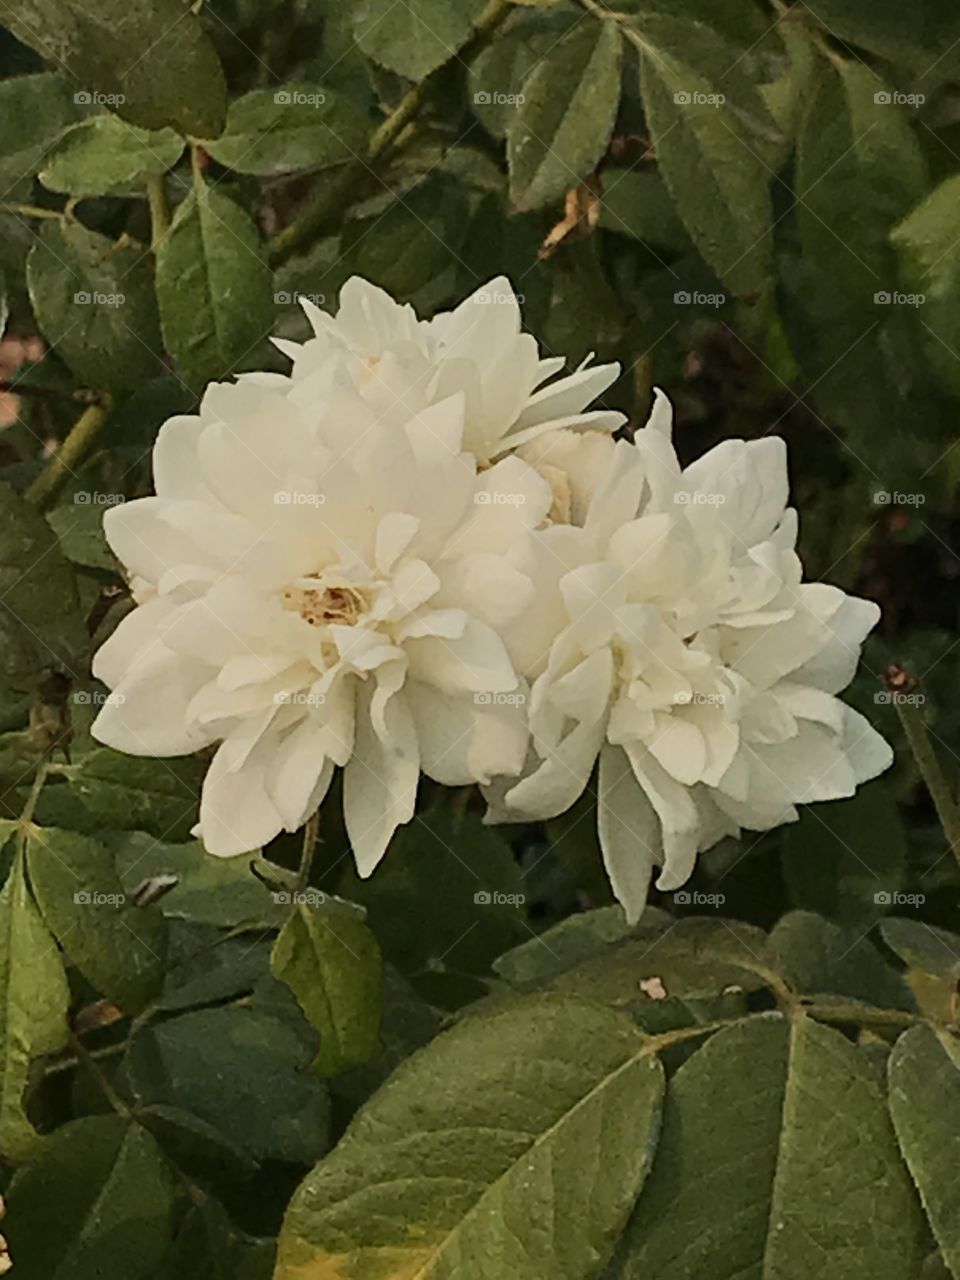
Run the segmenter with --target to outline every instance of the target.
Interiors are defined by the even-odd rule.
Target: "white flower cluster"
[[[586,789],[599,756],[599,834],[610,882],[632,920],[642,911],[654,866],[662,889],[677,887],[691,874],[697,853],[742,827],[763,830],[796,817],[796,803],[847,796],[891,762],[890,749],[865,720],[835,697],[853,677],[863,639],[879,617],[876,606],[820,583],[802,584],[782,440],[726,441],[683,471],[672,448],[670,405],[659,392],[651,419],[631,443],[612,440],[623,415],[586,408],[617,377],[617,365],[585,366],[562,378],[562,358],[542,359],[506,280],[494,280],[454,310],[426,322],[362,279],[345,285],[336,317],[305,303],[316,336],[304,344],[277,343],[293,361],[290,375],[254,374],[208,388],[197,414],[167,421],[153,452],[156,495],[110,509],[103,520],[110,545],[128,571],[137,606],[98,652],[93,672],[120,695],[104,704],[93,729],[98,740],[135,755],[174,756],[219,743],[205,781],[197,832],[213,855],[241,854],[303,824],[324,798],[336,766],[344,769],[344,819],[361,876],[373,872],[398,825],[412,819],[420,771],[443,785],[483,784],[493,821],[540,819],[562,814]]]

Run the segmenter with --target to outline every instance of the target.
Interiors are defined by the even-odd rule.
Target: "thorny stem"
[[[357,176],[352,172],[333,179],[323,179],[314,196],[295,219],[273,237],[270,243],[270,257],[276,263],[282,262],[343,206],[344,198],[356,188]],[[382,156],[394,143],[407,141],[416,132],[410,127],[430,95],[438,78],[446,72],[449,64],[444,63],[411,88],[371,135],[366,158],[371,164]],[[488,0],[488,4],[474,25],[474,34],[457,56],[461,62],[467,62],[492,38],[514,8],[513,0]]]
[[[26,490],[25,497],[27,501],[40,507],[48,507],[67,479],[86,457],[107,420],[109,403],[105,396],[99,403],[91,404],[78,419],[56,453],[51,457],[46,466]]]

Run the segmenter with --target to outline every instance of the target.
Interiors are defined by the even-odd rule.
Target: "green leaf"
[[[859,790],[854,797],[843,802],[804,807],[799,820],[785,829],[782,849],[784,873],[795,906],[829,916],[843,925],[864,929],[887,911],[894,895],[903,887],[906,863],[906,841],[897,803],[885,782],[877,781]]]
[[[924,301],[918,318],[923,328],[928,358],[948,389],[954,392],[960,391],[960,242],[960,175],[943,180],[892,232],[891,239],[899,255],[901,282],[908,293],[922,297]]]
[[[57,535],[61,553],[72,562],[86,567],[114,572],[119,570],[118,562],[108,547],[103,530],[104,507],[76,501],[69,505],[63,504],[46,514],[47,522]]]
[[[954,984],[960,983],[960,936],[920,920],[889,918],[880,923],[880,931],[884,941],[908,966],[942,978]]]
[[[164,916],[229,928],[244,924],[260,928],[279,927],[289,916],[289,907],[280,902],[252,872],[249,857],[219,858],[208,854],[199,841],[180,844],[162,842],[136,831],[113,837],[110,842],[116,853],[117,869],[127,893],[131,893],[145,882],[173,876],[177,885],[160,898],[158,904]]]
[[[917,77],[915,91],[925,91],[929,95],[932,82],[954,76],[960,66],[960,14],[951,0],[927,0],[922,9],[913,14],[897,4],[878,4],[865,6],[857,0],[817,0],[811,11],[832,36],[862,47],[912,71]]]
[[[23,1110],[31,1061],[38,1056],[58,1052],[67,1043],[68,1031],[66,1017],[69,1000],[67,984],[56,945],[44,925],[26,884],[22,853],[17,855],[0,897],[0,1055],[0,1156],[15,1163],[34,1156],[42,1143]]]
[[[157,294],[165,343],[184,380],[194,388],[231,373],[269,331],[272,317],[271,275],[257,228],[248,214],[216,188],[193,191],[178,208],[170,232],[160,244],[157,255]]]
[[[290,988],[314,1029],[320,1034],[320,1047],[311,1069],[321,1076],[331,1076],[371,1058],[379,1048],[379,1030],[383,999],[383,967],[376,938],[362,921],[350,915],[299,903],[280,933],[272,950],[271,972]]]
[[[131,1040],[125,1064],[138,1102],[147,1106],[166,1105],[188,1112],[223,1135],[230,1143],[253,1160],[274,1159],[308,1165],[326,1150],[328,1101],[324,1084],[305,1070],[308,1054],[302,1039],[292,1027],[269,1011],[235,1006],[187,1013],[139,1031]]]
[[[770,117],[759,91],[748,92],[736,71],[732,83],[721,72],[736,66],[737,58],[716,34],[703,30],[691,44],[687,23],[660,15],[645,15],[628,29],[641,54],[642,94],[649,130],[659,169],[684,224],[704,259],[737,296],[759,293],[771,274],[771,230],[770,171],[761,154],[763,140],[753,130],[769,128]]]
[[[28,199],[33,177],[50,147],[63,129],[78,118],[81,108],[74,102],[72,89],[62,77],[53,73],[12,77],[0,83],[0,186],[5,201]]]
[[[130,756],[102,747],[89,752],[72,765],[58,766],[56,775],[65,778],[69,786],[48,786],[41,797],[38,812],[46,825],[63,825],[88,833],[106,828],[145,831],[159,839],[186,840],[195,822],[204,764],[197,756],[156,759]]]
[[[369,125],[366,115],[343,95],[314,83],[298,82],[285,84],[275,89],[255,90],[230,103],[225,131],[220,138],[204,143],[205,148],[219,163],[242,172],[262,176],[274,176],[291,172],[317,170],[356,161],[364,154]]]
[[[544,981],[607,952],[612,946],[639,935],[655,938],[673,922],[669,916],[650,907],[644,912],[642,926],[629,926],[621,906],[617,905],[577,913],[561,921],[543,933],[522,943],[497,958],[493,966],[495,972],[505,980],[517,986]]]
[[[520,210],[533,210],[563,195],[596,167],[607,147],[619,100],[621,48],[619,31],[612,22],[582,21],[547,52],[522,85],[523,100],[510,123],[507,135],[511,201]]]
[[[692,246],[672,200],[659,173],[652,169],[640,170],[604,167],[600,225],[608,230],[628,235],[649,245],[683,254],[692,252]]]
[[[36,319],[45,337],[85,386],[121,391],[155,375],[159,370],[160,339],[150,263],[142,250],[121,246],[69,219],[45,221],[27,261],[27,282]]]
[[[783,916],[770,934],[768,951],[770,963],[780,968],[788,984],[796,991],[805,995],[828,994],[853,998],[862,1002],[883,1007],[911,1010],[916,1007],[912,996],[898,973],[885,963],[869,937],[860,930],[842,929],[811,913],[796,911]]]
[[[147,1280],[171,1243],[178,1184],[151,1135],[138,1125],[116,1115],[78,1119],[57,1130],[38,1159],[17,1174],[7,1194],[8,1215],[3,1228],[22,1280],[98,1280],[109,1273],[128,1280]],[[50,1230],[51,1209],[56,1206],[56,1231]]]
[[[467,71],[468,98],[472,111],[490,133],[500,139],[504,138],[524,97],[522,90],[524,81],[540,60],[577,18],[577,14],[564,10],[557,18],[538,15],[517,15],[498,38],[479,52],[471,62]]]
[[[334,1151],[312,1171],[293,1199],[281,1231],[276,1280],[361,1274],[368,1280],[406,1276],[446,1280],[462,1276],[476,1280],[585,1280],[603,1267],[647,1170],[656,1137],[663,1082],[653,1043],[620,1015],[576,1001],[533,999],[486,1016],[468,1018],[409,1059],[359,1113]]]
[[[890,231],[922,195],[926,187],[926,163],[918,141],[902,108],[892,101],[888,87],[870,69],[855,61],[837,64],[820,55],[799,130],[796,161],[797,218],[804,261],[804,282],[821,314],[830,317],[834,331],[829,338],[831,358],[835,357],[837,319],[850,316],[850,341],[861,334],[867,322],[885,319],[875,302],[875,295],[895,288],[895,265],[889,242]]]
[[[9,487],[0,482],[0,671],[4,684],[28,692],[45,671],[52,669],[78,675],[88,643],[80,612],[74,573],[60,552],[55,535],[40,514]]]
[[[840,1033],[800,1016],[792,1024],[779,1014],[758,1016],[716,1034],[676,1072],[666,1099],[660,1145],[651,1176],[625,1235],[623,1280],[686,1280],[725,1280],[736,1275],[801,1280],[823,1273],[881,1280],[905,1280],[920,1256],[921,1226],[910,1182],[900,1161],[881,1086],[872,1067]]]
[[[376,62],[412,80],[420,80],[436,68],[453,57],[469,38],[473,29],[473,22],[483,8],[483,0],[406,0],[399,4],[391,0],[360,0],[353,12],[354,30],[360,49]]]
[[[68,129],[47,154],[40,172],[40,180],[48,189],[76,196],[92,196],[106,194],[114,188],[126,186],[143,177],[160,175],[176,163],[183,151],[184,141],[171,129],[148,131],[132,126],[116,116],[107,114],[90,118]]]
[[[30,881],[46,924],[74,964],[98,992],[116,1002],[126,1013],[137,1014],[159,990],[163,979],[166,950],[166,928],[162,917],[155,907],[138,908],[124,893],[111,852],[100,842],[72,832],[37,828],[26,843]]]
[[[4,20],[18,38],[69,74],[77,83],[81,102],[107,106],[133,123],[152,130],[170,125],[189,135],[214,136],[222,129],[225,106],[225,83],[218,57],[196,14],[178,0],[100,0],[93,6],[82,0],[30,0],[30,4],[5,11]]]
[[[957,1177],[956,1143],[960,1124],[960,1063],[955,1042],[941,1041],[930,1026],[917,1026],[908,1031],[896,1042],[888,1063],[890,1109],[901,1150],[918,1190],[935,1236],[955,1280],[960,1276],[960,1181]]]

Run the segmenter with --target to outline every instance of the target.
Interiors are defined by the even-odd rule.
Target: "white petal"
[[[231,768],[232,750],[228,739],[223,743],[214,757],[204,781],[201,801],[199,830],[205,849],[216,856],[231,856],[260,848],[276,836],[283,827],[282,817],[268,793],[266,785],[266,771],[277,744],[275,738],[266,737],[248,754],[242,766]]]
[[[661,859],[660,825],[652,806],[637,782],[625,753],[617,747],[605,746],[600,755],[598,809],[598,831],[604,863],[614,894],[623,907],[628,923],[633,924],[639,919],[646,903],[653,865]]]
[[[216,673],[208,666],[172,653],[161,645],[156,650],[141,658],[117,684],[109,701],[104,704],[91,729],[93,736],[102,743],[133,755],[167,757],[188,754],[208,745],[213,739],[209,732],[189,719],[188,708],[195,694],[211,680]],[[157,765],[159,774],[165,767]]]
[[[402,693],[391,699],[387,709],[389,732],[387,741],[383,743],[370,722],[370,691],[361,685],[357,694],[356,740],[353,754],[344,772],[344,816],[359,875],[365,879],[370,876],[383,856],[397,826],[409,821],[413,816],[419,770],[417,739],[412,717]]]

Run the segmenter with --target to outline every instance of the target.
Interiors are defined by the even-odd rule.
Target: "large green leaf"
[[[98,747],[82,756],[75,764],[58,766],[56,775],[66,779],[67,786],[47,786],[37,810],[46,825],[68,827],[88,833],[108,828],[123,830],[142,830],[160,839],[175,841],[187,839],[196,820],[204,765],[198,757],[152,758],[127,756],[111,749]]]
[[[738,69],[738,56],[714,33],[704,30],[692,42],[685,23],[661,14],[642,14],[627,30],[640,51],[643,102],[658,166],[684,225],[706,261],[737,296],[761,292],[771,273],[771,232],[770,171],[763,157],[765,129],[773,140],[777,132],[762,97]]]
[[[814,308],[831,321],[830,359],[836,356],[836,325],[849,316],[851,341],[872,321],[885,319],[874,298],[896,290],[895,263],[889,244],[890,229],[914,206],[926,187],[926,165],[918,140],[902,107],[893,101],[889,88],[868,68],[856,60],[838,64],[821,55],[799,130],[796,163],[797,217],[801,239],[805,285]]]
[[[36,319],[45,337],[85,386],[121,391],[159,373],[161,345],[151,266],[143,251],[129,246],[116,246],[110,239],[88,230],[75,220],[45,221],[27,261],[27,280]]]
[[[250,857],[220,858],[208,854],[198,840],[182,844],[161,842],[141,832],[131,831],[111,838],[110,843],[115,851],[117,868],[127,894],[150,881],[159,882],[175,876],[177,884],[159,899],[160,910],[168,917],[225,927],[247,924],[259,928],[280,927],[288,916],[291,908],[270,892],[265,884],[252,873]]]
[[[832,36],[859,46],[909,70],[916,87],[914,91],[930,95],[930,86],[939,79],[953,77],[960,66],[960,13],[952,0],[928,0],[914,12],[896,3],[864,5],[857,0],[813,0],[806,12],[820,21]]]
[[[225,84],[218,57],[197,16],[180,0],[100,0],[94,5],[82,0],[29,0],[15,9],[7,5],[3,19],[17,37],[74,79],[82,102],[107,105],[135,124],[154,130],[170,125],[189,135],[216,136],[222,127],[225,108]]]
[[[86,633],[80,613],[74,572],[59,550],[56,537],[39,513],[8,486],[0,482],[0,670],[4,684],[20,690],[30,690],[44,671],[52,669],[79,676],[87,643]]]
[[[619,102],[621,45],[619,31],[613,23],[589,21],[581,23],[549,49],[522,84],[522,101],[509,126],[507,134],[511,200],[521,210],[532,210],[561,196],[594,169],[606,149]]]
[[[0,82],[0,187],[4,201],[28,198],[33,178],[53,143],[64,128],[78,118],[80,110],[66,81],[54,72],[34,75],[13,77]]]
[[[157,257],[157,294],[165,343],[186,383],[196,387],[234,372],[237,364],[263,339],[272,325],[271,276],[256,226],[247,213],[217,189],[205,187],[193,193],[179,206],[170,231],[159,246]]]
[[[928,358],[948,388],[955,392],[960,391],[960,176],[952,176],[940,183],[894,230],[891,238],[900,258],[900,274],[904,289],[909,293],[924,298],[918,317],[923,327]]]
[[[156,907],[139,908],[124,892],[111,853],[101,842],[72,832],[37,828],[28,839],[27,851],[30,880],[45,922],[72,961],[99,993],[112,999],[127,1013],[138,1013],[161,986],[166,952],[166,931],[163,919]]]
[[[956,986],[960,981],[960,935],[928,924],[923,920],[915,920],[896,917],[882,921],[880,931],[884,941],[908,966],[942,978]]]
[[[140,1030],[131,1041],[125,1067],[140,1105],[174,1107],[195,1117],[253,1160],[273,1159],[304,1164],[313,1162],[326,1150],[328,1102],[325,1085],[308,1071],[309,1045],[293,1026],[265,1008],[233,1006],[187,1013]]]
[[[175,164],[184,150],[184,140],[173,130],[147,131],[131,125],[116,116],[107,114],[90,118],[68,129],[44,158],[40,173],[40,181],[51,190],[78,196],[100,195],[133,182],[140,177],[160,175]]]
[[[861,1002],[878,1006],[911,1009],[915,1007],[911,994],[900,976],[882,958],[869,935],[858,929],[845,929],[809,912],[795,911],[782,916],[771,933],[768,946],[769,963],[780,969],[789,985],[796,991],[805,995],[826,994],[837,997],[851,997]]]
[[[623,1280],[728,1280],[735,1276],[797,1280],[820,1274],[888,1280],[905,1280],[920,1257],[921,1222],[909,1179],[900,1161],[881,1086],[871,1066],[842,1034],[801,1016],[791,1023],[780,1014],[759,1016],[715,1035],[678,1070],[667,1095],[661,1140],[653,1171],[627,1230]]]
[[[391,0],[360,0],[353,8],[354,31],[361,49],[373,60],[412,80],[419,80],[455,55],[472,34],[474,20],[483,7],[483,0],[403,0],[403,4]]]
[[[379,1049],[379,1030],[383,999],[383,968],[376,937],[359,918],[344,912],[333,912],[302,902],[298,904],[277,938],[272,954],[271,967],[274,975],[289,987],[321,1040],[312,1070],[327,1077],[370,1059]]]
[[[938,1243],[955,1279],[960,1276],[960,1180],[957,1176],[957,1152],[960,1130],[960,1054],[955,1041],[941,1041],[930,1027],[917,1026],[904,1034],[894,1047],[888,1063],[890,1108],[900,1147],[918,1189]]]
[[[290,172],[323,169],[357,160],[364,153],[369,124],[366,115],[344,96],[313,82],[286,83],[275,89],[255,90],[230,103],[225,131],[220,138],[203,144],[212,156],[222,164],[241,172],[264,176],[273,176]]]
[[[577,1001],[533,998],[498,1013],[467,1019],[408,1060],[358,1114],[334,1152],[312,1171],[292,1201],[281,1233],[277,1280],[308,1280],[361,1274],[368,1280],[469,1277],[473,1280],[586,1280],[604,1265],[645,1176],[656,1138],[663,1076],[651,1042],[621,1015]]]
[[[116,1115],[78,1119],[55,1132],[39,1159],[19,1172],[9,1190],[4,1230],[21,1280],[100,1280],[108,1275],[129,1280],[150,1278],[172,1240],[178,1183],[150,1134],[137,1124]],[[51,1214],[55,1213],[56,1230],[51,1230]]]
[[[23,1108],[31,1061],[42,1055],[56,1052],[63,1048],[69,1035],[66,1019],[69,997],[66,980],[54,940],[47,931],[26,884],[23,855],[18,853],[0,896],[0,1092],[0,1156],[15,1163],[32,1157],[41,1143]]]

